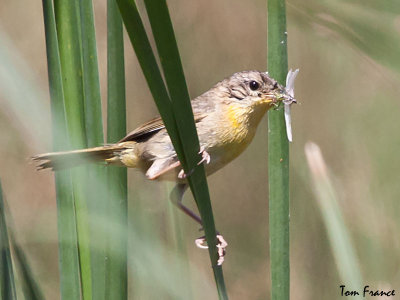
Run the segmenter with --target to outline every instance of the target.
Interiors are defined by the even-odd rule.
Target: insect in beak
[[[294,97],[294,81],[299,71],[299,68],[292,72],[292,69],[290,69],[287,75],[286,82],[286,86],[285,90],[286,90],[287,99],[283,100],[284,106],[284,110],[286,129],[288,139],[291,143],[292,139],[291,118],[291,104],[296,103],[297,103],[296,99]]]
[[[299,71],[298,69],[294,71],[289,70],[286,80],[286,87],[273,92],[273,98],[277,100],[273,104],[278,108],[278,103],[282,102],[284,105],[284,112],[286,128],[287,137],[290,142],[292,141],[291,117],[290,110],[292,104],[297,103],[296,99],[294,97],[294,81]]]

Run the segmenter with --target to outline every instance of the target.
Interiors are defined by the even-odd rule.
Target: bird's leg
[[[187,215],[197,222],[199,225],[203,226],[201,218],[195,213],[187,207],[182,203],[183,196],[188,187],[188,185],[184,183],[178,183],[173,189],[171,193],[170,198],[173,204],[175,205]]]
[[[173,204],[175,205],[187,215],[197,222],[199,225],[203,226],[202,220],[198,215],[188,208],[182,203],[183,196],[188,187],[188,185],[184,183],[178,183],[174,188],[171,193],[170,198]],[[217,245],[219,258],[217,264],[220,265],[224,262],[225,250],[228,244],[224,239],[222,235],[220,235],[217,230],[217,237],[218,241]],[[196,246],[200,248],[207,249],[206,240],[204,236],[195,240]]]
[[[211,159],[211,158],[208,152],[206,151],[204,146],[202,146],[198,154],[201,154],[202,158],[197,164],[198,165],[202,164],[202,163],[206,162],[206,164],[209,164]],[[188,174],[185,173],[183,169],[178,173],[178,178],[181,179],[183,179],[189,176],[193,173],[194,169],[190,170]]]

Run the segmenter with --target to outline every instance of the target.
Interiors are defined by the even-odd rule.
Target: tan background
[[[319,144],[333,175],[341,209],[355,246],[365,283],[375,288],[400,289],[399,256],[400,245],[399,224],[399,112],[399,53],[400,5],[393,1],[382,3],[375,1],[334,1],[328,2],[290,0],[288,6],[289,68],[301,68],[295,88],[300,104],[293,108],[294,141],[291,145],[291,291],[293,299],[338,299],[340,281],[321,215],[313,194],[304,152],[304,144],[310,140]],[[49,299],[59,298],[58,276],[56,212],[53,175],[49,172],[37,172],[27,159],[30,155],[51,150],[50,118],[45,47],[41,1],[4,1],[0,1],[0,69],[7,74],[8,81],[3,78],[0,84],[0,176],[5,194],[13,215],[19,241],[24,247],[38,279]],[[230,299],[266,299],[269,293],[268,207],[267,196],[267,121],[265,117],[252,144],[242,156],[209,179],[216,224],[229,243],[224,270]],[[266,31],[267,17],[265,1],[212,0],[194,1],[175,1],[168,0],[191,96],[195,97],[223,78],[237,71],[252,69],[266,70]],[[168,202],[166,192],[155,183],[145,181],[142,175],[132,170],[129,174],[130,188],[134,191],[140,190],[140,198],[130,197],[130,208],[138,207],[131,215],[140,214],[153,229],[154,239],[161,242],[162,251],[168,252],[170,231],[164,228]],[[128,130],[156,115],[156,109],[130,44],[126,38],[126,58]],[[199,235],[197,226],[182,217],[180,224],[184,228],[193,279],[194,299],[216,298],[207,253],[194,247],[193,240]],[[95,1],[98,53],[103,100],[106,101],[106,1]],[[175,295],[157,281],[161,277],[155,276],[153,290],[140,291],[140,271],[135,266],[135,252],[131,251],[133,264],[130,269],[130,283],[132,295],[136,292],[144,299],[156,299],[161,295],[173,299]],[[186,196],[184,200],[191,203],[191,196]]]

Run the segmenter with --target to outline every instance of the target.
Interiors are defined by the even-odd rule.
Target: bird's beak
[[[279,100],[275,92],[274,92],[268,91],[270,92],[264,92],[263,94],[263,98],[262,96],[261,101],[257,101],[257,104],[266,103],[276,105],[279,101]]]
[[[296,99],[291,95],[284,89],[280,90],[276,90],[278,91],[274,92],[274,98],[275,98],[277,102],[284,102],[282,103],[288,105],[290,104],[297,103]]]

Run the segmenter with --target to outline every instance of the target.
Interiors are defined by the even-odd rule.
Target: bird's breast
[[[209,120],[205,120],[207,125],[211,128],[198,128],[198,132],[207,132],[207,134],[200,134],[200,141],[203,146],[211,156],[211,164],[206,168],[208,174],[210,174],[221,168],[241,154],[251,142],[255,134],[258,125],[262,117],[265,113],[266,109],[259,111],[254,111],[254,107],[248,107],[236,105],[229,105],[223,109],[225,110],[219,112],[217,117],[210,116]]]

